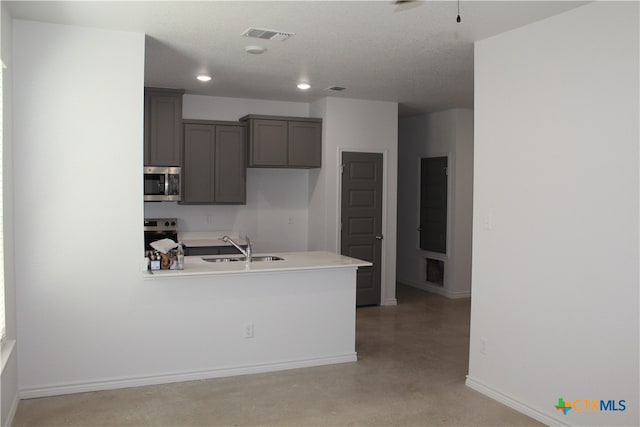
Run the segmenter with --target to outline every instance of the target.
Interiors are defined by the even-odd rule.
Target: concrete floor
[[[303,426],[525,426],[541,424],[464,386],[468,362],[470,300],[451,300],[399,284],[397,294],[398,306],[360,308],[357,312],[357,344],[359,362],[262,374],[34,399],[21,401],[12,426],[248,426],[252,425]]]

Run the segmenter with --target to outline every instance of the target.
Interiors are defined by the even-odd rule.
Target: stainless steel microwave
[[[181,167],[172,167],[144,166],[144,201],[181,201],[180,193],[181,183]]]

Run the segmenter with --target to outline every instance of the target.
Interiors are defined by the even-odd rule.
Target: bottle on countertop
[[[149,253],[150,265],[150,270],[154,271],[156,270],[160,270],[161,266],[160,264],[159,253],[150,251]]]
[[[177,252],[177,269],[179,270],[183,270],[184,268],[184,256],[185,256],[184,252],[184,248],[182,243],[178,241]]]

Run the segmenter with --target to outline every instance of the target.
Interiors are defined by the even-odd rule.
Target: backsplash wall
[[[307,251],[308,244],[308,171],[293,169],[247,169],[247,205],[181,205],[175,202],[144,202],[144,218],[169,217],[178,217],[178,231],[234,231],[242,236],[249,235],[255,252]]]
[[[308,251],[308,214],[309,192],[308,188],[309,170],[281,169],[247,169],[247,205],[180,205],[175,202],[146,202],[144,208],[145,218],[164,217],[178,217],[179,231],[229,231],[250,236],[255,252],[292,251]],[[309,103],[233,98],[184,94],[183,99],[183,118],[188,119],[235,121],[246,114],[256,114],[309,117]]]

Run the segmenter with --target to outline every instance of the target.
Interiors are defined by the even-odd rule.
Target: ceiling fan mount
[[[393,0],[393,4],[395,7],[394,11],[399,12],[403,11],[419,6],[423,2],[419,0]]]
[[[395,7],[395,12],[399,12],[413,8],[419,6],[424,0],[394,0],[393,3]],[[457,11],[458,11],[456,19],[456,23],[461,23],[460,10],[460,0],[457,0]]]

